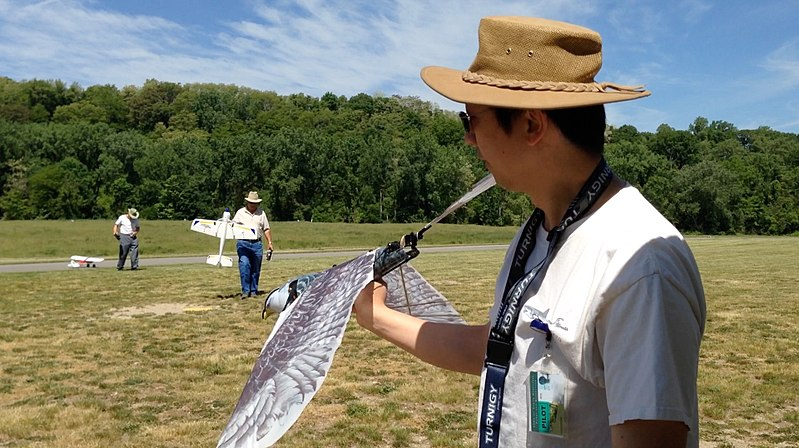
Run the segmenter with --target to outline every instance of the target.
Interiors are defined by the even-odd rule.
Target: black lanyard
[[[568,226],[583,218],[609,185],[613,174],[603,157],[568,208],[559,225],[548,233],[547,239],[549,243],[544,260],[525,274],[525,266],[535,247],[535,237],[537,228],[543,223],[545,213],[537,208],[525,224],[511,263],[502,301],[497,318],[489,334],[485,364],[486,371],[483,389],[479,434],[479,448],[499,448],[499,435],[505,379],[513,350],[515,329],[523,296],[529,285],[533,283],[540,272],[545,271],[554,254],[557,244]],[[551,337],[547,329],[547,338]]]

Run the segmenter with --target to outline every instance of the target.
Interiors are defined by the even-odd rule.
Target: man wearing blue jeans
[[[139,266],[138,253],[138,242],[137,235],[140,229],[139,220],[139,212],[134,208],[129,208],[126,214],[120,215],[113,227],[113,234],[119,241],[119,253],[117,265],[117,271],[122,270],[129,253],[131,262],[131,270],[137,270]]]
[[[267,247],[269,251],[273,250],[271,233],[268,220],[265,213],[259,206],[261,199],[256,191],[250,191],[245,198],[245,207],[240,208],[234,216],[233,221],[252,228],[256,230],[257,238],[249,240],[237,240],[238,265],[240,273],[241,287],[241,300],[259,294],[258,286],[263,255],[263,238],[267,239]]]

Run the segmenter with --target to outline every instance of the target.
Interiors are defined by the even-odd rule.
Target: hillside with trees
[[[474,150],[465,144],[458,115],[413,97],[356,95],[349,98],[328,93],[317,99],[300,93],[286,96],[232,85],[210,84],[183,84],[149,80],[139,87],[88,86],[46,80],[16,81],[0,77],[0,219],[110,219],[129,206],[138,207],[144,219],[191,219],[197,216],[217,217],[225,207],[238,208],[247,190],[258,189],[271,219],[348,222],[425,222],[435,217],[486,173]],[[661,125],[655,133],[640,132],[630,125],[607,129],[606,157],[616,173],[640,189],[681,231],[711,234],[793,234],[799,230],[799,136],[766,128],[739,130],[733,124],[699,117],[684,131]],[[500,225],[520,224],[533,208],[524,196],[493,188],[450,218],[448,222]]]

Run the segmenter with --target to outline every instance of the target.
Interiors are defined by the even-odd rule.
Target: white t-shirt
[[[700,342],[704,329],[706,308],[701,280],[693,255],[680,234],[635,188],[627,186],[592,214],[568,228],[543,278],[528,288],[515,331],[514,350],[506,379],[499,442],[501,447],[610,447],[610,426],[637,419],[682,421],[690,427],[687,447],[698,447],[698,408],[696,383]],[[561,438],[530,431],[530,372],[542,367],[565,378],[565,437]],[[497,281],[494,305],[490,312],[492,325],[498,313],[510,265],[521,230],[510,246]],[[552,333],[551,347],[546,349],[544,333],[531,327],[531,321],[537,317],[547,323]],[[542,257],[546,242],[541,243],[539,234],[536,250],[526,265],[529,270]]]
[[[270,228],[270,226],[266,215],[260,207],[253,213],[249,212],[246,207],[241,207],[236,213],[233,218],[234,222],[242,223],[244,225],[256,229],[258,238],[260,240],[263,236],[265,231]]]
[[[123,235],[130,235],[135,230],[139,229],[139,219],[130,219],[127,214],[124,214],[119,216],[115,223],[119,228],[119,233]]]

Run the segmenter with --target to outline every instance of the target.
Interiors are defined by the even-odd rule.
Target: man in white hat
[[[502,188],[527,194],[537,209],[512,242],[498,277],[494,301],[485,325],[455,325],[428,323],[385,307],[385,286],[373,282],[356,300],[354,308],[359,324],[433,365],[481,376],[478,433],[479,447],[698,447],[697,370],[706,312],[703,289],[694,257],[680,233],[633,187],[614,175],[603,159],[605,104],[649,96],[643,89],[593,81],[601,66],[601,37],[594,31],[567,23],[520,17],[487,17],[479,25],[479,52],[468,71],[426,66],[420,74],[426,83],[446,98],[466,104],[461,116],[467,144],[472,145]]]
[[[237,240],[238,267],[240,272],[241,288],[241,300],[260,294],[258,289],[263,255],[263,241],[266,237],[268,253],[273,250],[271,230],[266,214],[259,205],[262,200],[257,191],[250,191],[245,198],[245,206],[239,209],[233,217],[233,221],[255,229],[257,233],[257,238],[250,240]]]
[[[130,254],[131,270],[137,270],[139,267],[138,251],[139,247],[138,234],[140,230],[139,217],[139,212],[134,208],[129,208],[125,214],[120,215],[113,226],[113,234],[119,242],[119,252],[117,266],[118,271],[123,270],[128,254]]]

